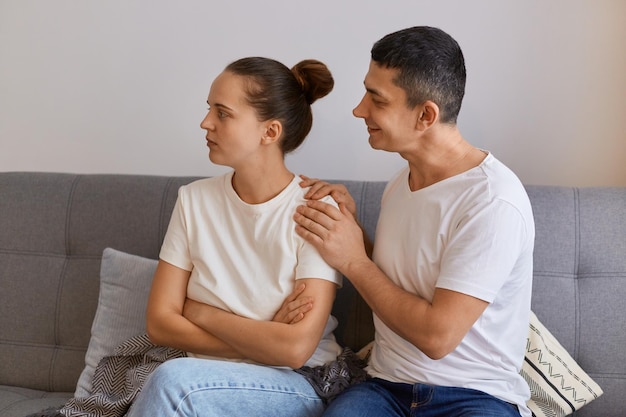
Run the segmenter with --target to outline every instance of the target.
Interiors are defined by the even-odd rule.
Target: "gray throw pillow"
[[[75,397],[84,397],[91,394],[93,373],[100,360],[105,356],[111,355],[117,346],[132,337],[146,332],[145,322],[147,302],[152,280],[158,261],[129,254],[107,247],[103,252],[100,274],[100,288],[98,304],[91,330],[91,336],[85,358],[85,367],[80,376],[74,393]]]

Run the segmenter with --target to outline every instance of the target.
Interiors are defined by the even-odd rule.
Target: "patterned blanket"
[[[365,360],[361,358],[348,348],[344,348],[342,352],[335,360],[323,366],[311,367],[305,366],[294,371],[304,376],[313,387],[318,395],[328,404],[341,392],[349,386],[366,380],[369,377],[364,368],[367,364]]]
[[[123,417],[139,392],[150,373],[166,360],[187,356],[185,352],[176,349],[153,345],[146,334],[129,339],[116,349],[113,355],[103,358],[95,369],[91,395],[83,398],[71,398],[60,410],[52,409],[44,410],[26,417]],[[321,398],[327,403],[349,385],[363,381],[368,377],[364,369],[366,363],[349,349],[345,348],[335,361],[325,365],[316,367],[304,367],[295,370],[309,381]]]

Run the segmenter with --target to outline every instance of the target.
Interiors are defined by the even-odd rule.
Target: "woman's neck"
[[[283,164],[281,166],[268,169],[258,170],[235,170],[232,179],[232,185],[241,200],[249,204],[260,204],[268,201],[280,194],[289,184],[293,180],[294,176]]]

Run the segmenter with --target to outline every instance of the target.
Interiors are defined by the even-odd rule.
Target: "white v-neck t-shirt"
[[[409,188],[409,168],[405,168],[390,181],[383,194],[380,216],[376,231],[373,259],[386,275],[400,287],[431,302],[435,288],[445,288],[487,301],[489,305],[455,350],[440,360],[432,360],[410,343],[396,334],[374,314],[376,338],[368,370],[372,376],[395,382],[418,383],[469,388],[486,392],[505,401],[518,405],[523,416],[530,415],[525,405],[529,395],[528,385],[520,375],[528,329],[533,271],[534,223],[530,202],[523,186],[516,175],[489,153],[480,165],[466,172],[413,192]]]
[[[341,275],[327,264],[315,248],[296,234],[293,216],[298,205],[305,203],[304,195],[307,190],[300,187],[298,176],[278,195],[263,204],[248,204],[241,200],[232,186],[233,171],[221,176],[199,180],[179,188],[178,197],[160,253],[161,259],[182,269],[191,271],[187,292],[189,298],[232,312],[240,316],[260,320],[271,320],[287,296],[293,291],[296,279],[307,278],[325,279],[341,286]],[[335,359],[341,350],[332,333],[337,324],[336,318],[330,316],[319,347],[306,364],[310,366],[320,365]],[[334,200],[328,196],[325,201],[336,206]],[[190,354],[195,357],[208,357],[202,355]]]

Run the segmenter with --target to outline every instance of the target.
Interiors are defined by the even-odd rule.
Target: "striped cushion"
[[[546,329],[533,312],[531,312],[525,358],[521,372],[530,387],[531,397],[527,404],[535,417],[553,417],[569,415],[600,396],[603,392],[599,385],[588,376],[550,332]]]

